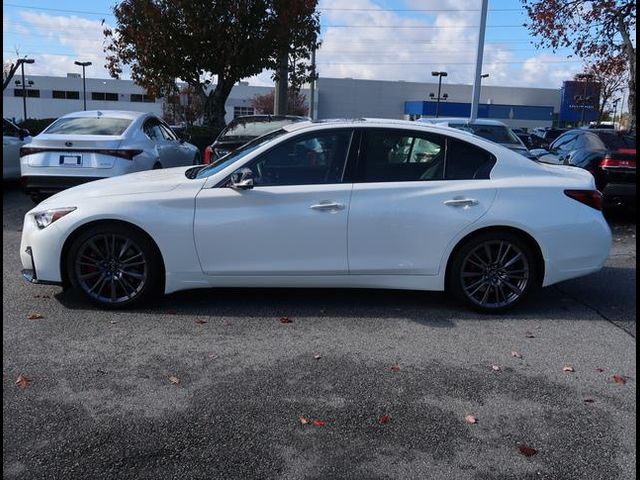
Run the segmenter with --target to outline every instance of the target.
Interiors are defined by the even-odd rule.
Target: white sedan
[[[26,278],[32,282],[73,286],[104,308],[128,307],[177,290],[218,287],[337,287],[448,290],[471,307],[484,312],[501,312],[519,303],[534,288],[599,271],[608,256],[612,234],[600,210],[601,198],[590,173],[576,168],[538,164],[496,144],[454,129],[387,120],[299,122],[256,139],[211,165],[143,172],[78,186],[50,198],[25,215],[20,254]]]
[[[57,119],[27,145],[20,149],[21,182],[26,192],[37,202],[49,195],[69,187],[96,180],[144,170],[200,164],[201,160],[199,150],[176,135],[166,123],[152,113],[104,110],[76,112],[65,115]]]

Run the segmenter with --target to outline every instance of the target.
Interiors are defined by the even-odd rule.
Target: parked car
[[[612,234],[600,210],[600,197],[591,174],[579,169],[533,162],[497,144],[458,130],[415,122],[370,119],[295,123],[261,136],[210,165],[135,173],[72,188],[46,200],[25,215],[20,252],[25,277],[31,282],[73,285],[87,298],[106,308],[128,307],[177,290],[218,287],[325,287],[448,290],[471,307],[484,312],[500,312],[519,304],[536,286],[545,286],[600,270],[609,254]]]
[[[3,180],[16,180],[20,178],[20,162],[19,151],[21,147],[31,141],[30,134],[28,130],[20,128],[7,119],[3,119],[3,153],[2,157],[3,169]]]
[[[592,173],[595,178],[596,187],[603,193],[605,206],[635,206],[636,194],[636,138],[607,129],[575,129],[567,132],[558,137],[551,145],[548,151],[537,152],[541,161],[578,167],[585,169]]]
[[[533,137],[532,139],[534,143],[534,148],[548,148],[553,141],[558,137],[569,129],[565,128],[549,127],[540,127],[538,128],[534,128],[531,132]]]
[[[418,122],[447,126],[468,132],[499,144],[528,158],[535,160],[535,156],[531,155],[528,149],[521,139],[505,124],[496,120],[486,119],[476,119],[472,124],[468,119],[462,118],[420,118]]]
[[[302,121],[309,120],[305,117],[295,116],[252,115],[250,116],[242,116],[234,118],[219,134],[212,144],[205,148],[204,157],[204,163],[208,164],[228,154],[246,143],[271,131],[279,129],[289,124]]]
[[[178,137],[164,121],[151,113],[120,111],[87,111],[67,114],[57,119],[41,133],[33,138],[30,144],[19,149],[23,189],[37,202],[51,194],[72,186],[96,180],[144,170],[200,164],[201,156],[197,148]]]
[[[512,132],[520,139],[527,148],[529,150],[536,148],[534,142],[532,138],[532,134],[521,128],[511,128]]]

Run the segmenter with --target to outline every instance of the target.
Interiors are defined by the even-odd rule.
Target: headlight
[[[59,219],[77,209],[74,207],[65,207],[67,208],[51,209],[41,212],[37,212],[33,214],[37,226],[41,229],[45,228]]]

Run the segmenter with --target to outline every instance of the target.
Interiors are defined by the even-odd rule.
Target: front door
[[[345,164],[351,142],[352,130],[333,130],[302,134],[281,143],[244,166],[252,171],[254,185],[253,189],[241,190],[231,188],[226,184],[204,189],[197,195],[194,230],[197,250],[204,273],[210,275],[332,275],[347,274],[347,222],[352,184],[342,183]]]

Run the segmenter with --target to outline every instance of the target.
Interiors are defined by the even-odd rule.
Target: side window
[[[164,137],[161,126],[158,120],[154,119],[149,119],[144,123],[143,130],[146,135],[153,141],[159,141],[164,140]]]
[[[357,182],[389,182],[439,180],[443,179],[444,166],[445,138],[437,135],[399,130],[371,129],[365,131],[357,175]]]
[[[254,177],[254,186],[277,186],[341,183],[352,134],[352,130],[335,130],[307,135],[289,140],[275,147],[262,155],[249,165]]]
[[[173,141],[177,141],[178,139],[174,132],[173,131],[170,127],[164,124],[161,124],[161,128],[163,133],[164,138],[167,140]]]
[[[12,137],[19,137],[18,132],[16,128],[9,122],[3,119],[3,136]]]
[[[495,164],[495,159],[493,155],[480,148],[465,142],[455,139],[449,138],[447,149],[447,157],[445,169],[445,179],[450,180],[485,179],[489,179],[491,170]]]

